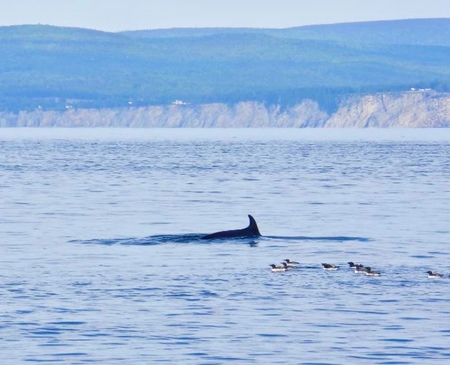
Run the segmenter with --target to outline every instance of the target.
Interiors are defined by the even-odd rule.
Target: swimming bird
[[[222,231],[217,232],[203,236],[202,239],[215,239],[232,238],[253,237],[257,237],[261,236],[256,222],[254,218],[250,215],[248,215],[249,221],[249,226],[245,228],[241,229]]]
[[[428,274],[428,278],[442,278],[443,276],[443,274],[438,273],[434,273],[431,271],[427,271],[426,273]]]
[[[288,270],[287,265],[279,266],[274,265],[276,264],[272,264],[268,266],[272,267],[271,268],[271,271],[274,272],[283,272]]]
[[[365,266],[361,264],[356,264],[353,262],[348,262],[348,264],[350,268],[354,268],[358,267],[361,268]]]
[[[298,267],[296,266],[300,263],[296,261],[292,261],[289,259],[285,259],[284,262],[286,263],[287,267],[293,268]]]
[[[332,264],[326,263],[322,263],[323,269],[326,270],[338,270],[339,268],[339,266],[336,266]]]
[[[379,276],[381,275],[380,272],[376,271],[373,271],[370,267],[366,267],[365,270],[365,275],[370,276]]]
[[[367,268],[362,265],[356,265],[358,266],[354,266],[354,272],[357,274],[365,274]]]

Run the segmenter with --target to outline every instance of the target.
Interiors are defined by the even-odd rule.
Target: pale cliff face
[[[420,127],[450,127],[450,94],[442,94],[429,91],[410,91],[412,92],[400,93],[378,94],[352,98],[343,103],[337,112],[330,117],[325,125],[328,127],[407,127],[411,128]]]
[[[243,127],[247,128],[276,127],[292,128],[311,127],[349,127],[353,128],[376,127],[406,127],[410,128],[423,127],[450,127],[450,93],[439,93],[427,90],[399,93],[377,94],[351,97],[341,103],[337,111],[331,115],[322,110],[316,102],[311,100],[303,100],[293,107],[283,108],[277,105],[267,105],[256,102],[241,102],[231,106],[223,104],[182,105],[157,106],[134,108],[98,109],[72,109],[62,112],[37,110],[32,112],[0,113],[0,127],[164,127],[178,128],[183,127],[221,127]]]

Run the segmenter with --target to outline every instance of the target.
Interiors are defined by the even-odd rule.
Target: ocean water
[[[178,129],[0,129],[0,364],[361,364],[450,364],[450,130],[396,130],[220,129],[202,130]],[[248,213],[254,215],[263,237],[206,241],[199,239],[203,234],[248,226]],[[348,261],[360,262],[382,273],[380,277],[359,276],[346,266]],[[271,273],[269,266],[287,258],[301,262],[298,268],[281,273]],[[341,266],[338,271],[324,271],[320,264],[326,262]],[[443,279],[428,279],[426,270],[443,272]]]

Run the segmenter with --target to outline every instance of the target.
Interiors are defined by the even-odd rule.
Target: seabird
[[[366,267],[365,270],[365,275],[370,276],[379,276],[381,275],[380,272],[375,271],[371,270],[371,268],[370,267]]]
[[[282,272],[287,271],[287,266],[286,264],[282,266],[276,266],[275,264],[271,264],[270,267],[271,267],[271,271],[274,272]]]
[[[365,266],[361,264],[356,264],[353,262],[348,262],[349,267],[351,268],[355,268],[357,267],[362,268]]]
[[[431,271],[427,271],[426,273],[428,274],[428,278],[442,278],[443,276],[443,274],[438,273],[434,273]]]
[[[326,270],[338,270],[339,268],[339,267],[332,264],[326,263],[322,263],[323,269]]]
[[[284,262],[286,263],[287,267],[293,268],[297,267],[297,266],[299,263],[300,262],[292,261],[289,259],[285,259]]]

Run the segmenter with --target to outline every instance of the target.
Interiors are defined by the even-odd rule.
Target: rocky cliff
[[[11,113],[0,113],[0,127],[170,127],[174,128],[185,127],[288,127],[292,128],[313,127],[354,127],[358,128],[373,127],[450,127],[450,93],[439,93],[429,90],[414,90],[402,93],[389,93],[349,97],[341,102],[336,112],[329,114],[322,110],[316,102],[311,100],[303,100],[293,107],[282,108],[277,105],[266,105],[255,102],[241,102],[231,106],[223,104],[183,105],[153,106],[130,108],[102,109],[73,109],[69,103],[66,110],[61,112],[40,110]]]

